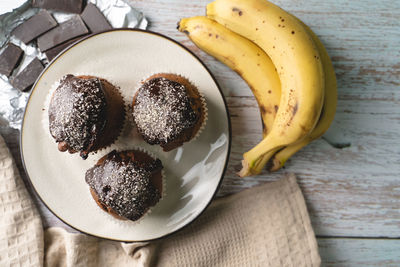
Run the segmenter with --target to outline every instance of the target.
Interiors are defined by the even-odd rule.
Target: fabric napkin
[[[14,161],[2,137],[0,135],[0,266],[41,266],[43,262],[43,229],[40,216],[30,197],[20,176]]]
[[[61,228],[50,228],[43,232],[40,216],[29,195],[20,177],[10,154],[2,138],[0,136],[0,266],[73,266],[214,266],[319,266],[321,261],[319,256],[317,243],[311,225],[303,196],[294,175],[289,175],[277,181],[249,189],[228,197],[216,199],[199,218],[179,232],[161,240],[149,243],[123,243],[104,240],[83,234],[69,233]]]

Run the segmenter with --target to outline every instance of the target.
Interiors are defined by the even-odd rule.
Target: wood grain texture
[[[323,238],[319,238],[318,241],[320,254],[322,261],[322,266],[337,267],[344,267],[359,266],[368,267],[372,266],[381,267],[383,266],[388,267],[396,267],[400,266],[400,240],[393,240],[387,239],[383,240],[369,239]]]
[[[241,164],[242,152],[252,147],[261,139],[261,123],[256,102],[253,97],[227,97],[232,119],[233,141],[229,167],[220,191],[220,195],[239,191],[245,187],[250,187],[258,184],[277,179],[285,172],[292,172],[296,173],[307,202],[314,228],[317,235],[339,236],[375,236],[400,237],[400,185],[398,179],[400,171],[400,160],[399,156],[400,141],[397,137],[400,126],[397,122],[400,118],[400,111],[397,104],[389,101],[380,101],[379,106],[375,100],[343,100],[339,102],[335,123],[327,138],[332,135],[341,136],[339,140],[351,143],[350,147],[342,149],[335,148],[323,139],[317,140],[302,150],[289,161],[286,168],[276,173],[269,173],[265,171],[259,176],[240,179],[235,174],[235,168]]]
[[[235,193],[247,188],[278,179],[285,172],[296,172],[308,206],[313,226],[317,235],[322,259],[325,266],[400,266],[400,239],[357,239],[356,237],[381,237],[400,238],[400,106],[400,1],[385,0],[379,1],[370,0],[360,1],[332,0],[326,1],[310,0],[272,1],[300,18],[314,30],[326,46],[335,66],[339,88],[338,110],[333,125],[326,135],[302,150],[289,161],[286,168],[276,173],[263,172],[260,176],[241,179],[235,175],[243,153],[261,140],[261,120],[256,103],[248,87],[236,73],[195,47],[185,35],[176,30],[176,25],[180,18],[205,14],[205,6],[209,1],[197,0],[193,1],[175,0],[171,1],[149,0],[129,1],[150,19],[150,30],[162,33],[182,43],[199,56],[215,75],[227,99],[232,121],[233,135],[232,151],[229,165],[218,196]],[[18,146],[18,132],[0,126],[0,132],[5,138],[21,170]],[[73,231],[51,214],[41,203],[37,201],[46,226],[61,226]],[[324,238],[324,236],[349,237],[355,238]],[[339,149],[333,146],[351,146]]]

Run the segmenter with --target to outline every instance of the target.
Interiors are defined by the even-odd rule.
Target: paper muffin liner
[[[199,91],[201,101],[204,114],[204,118],[202,123],[194,137],[189,141],[188,142],[196,140],[200,135],[203,131],[206,125],[208,118],[208,110],[204,94],[200,92]]]
[[[96,212],[100,218],[105,215],[107,222],[106,222],[118,227],[124,228],[124,227],[128,228],[137,225],[143,221],[143,219],[147,217],[158,205],[166,196],[166,181],[165,176],[164,165],[162,171],[161,169],[162,189],[161,196],[158,202],[153,206],[148,209],[138,220],[134,221],[127,219],[124,220],[115,218],[110,214],[100,208],[89,192],[90,188],[88,184],[88,191],[91,199],[96,206]],[[112,145],[110,148],[110,152],[115,149],[117,152],[121,152],[125,151],[134,150],[140,151],[146,153],[154,159],[158,158],[152,153],[145,149],[141,147],[135,146],[122,146]]]
[[[96,77],[100,79],[104,79],[115,87],[115,91],[121,96],[124,107],[124,117],[122,125],[119,129],[119,133],[113,141],[106,145],[97,149],[97,150],[89,152],[89,156],[106,150],[120,138],[122,134],[128,127],[129,123],[132,123],[128,120],[128,116],[129,108],[126,104],[126,100],[119,87],[114,81],[110,81],[110,79],[105,78],[97,76],[94,74],[88,74],[72,74],[75,76],[92,76]],[[54,93],[57,88],[60,84],[61,77],[60,80],[56,81],[51,87],[47,95],[46,96],[43,110],[41,123],[45,131],[48,135],[54,142],[57,147],[58,144],[53,137],[50,132],[49,125],[49,118],[48,113],[51,100]],[[79,155],[80,151],[76,151],[78,152],[72,153]],[[111,129],[114,130],[116,129]],[[64,151],[67,152],[69,151]]]
[[[159,71],[157,72],[153,72],[145,77],[138,81],[135,87],[135,91],[133,95],[134,96],[135,96],[140,87],[151,77],[155,75],[159,75],[166,74],[177,76],[182,78],[188,81],[196,90],[199,95],[199,97],[201,102],[203,114],[204,118],[199,128],[196,133],[192,136],[190,140],[184,142],[182,146],[186,143],[188,143],[195,140],[200,136],[204,129],[206,125],[208,118],[208,110],[206,101],[205,96],[201,91],[200,93],[199,87],[191,80],[185,76],[173,72],[163,71]],[[133,117],[134,116],[128,116],[132,118],[133,124],[136,127]],[[131,110],[131,115],[133,111],[133,103],[131,103],[132,107]],[[133,101],[133,96],[132,98],[131,102]],[[172,150],[179,148],[177,147]]]

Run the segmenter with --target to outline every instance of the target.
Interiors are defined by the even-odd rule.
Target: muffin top
[[[52,96],[49,108],[49,127],[51,135],[55,138],[57,142],[65,142],[71,151],[81,151],[81,157],[86,158],[88,153],[103,130],[106,122],[106,114],[107,104],[105,95],[101,82],[98,78],[82,79],[69,74],[62,78],[59,85]]]
[[[109,207],[119,215],[131,220],[136,220],[143,216],[149,208],[153,206],[161,199],[161,192],[156,188],[152,182],[152,178],[157,171],[161,174],[162,165],[160,159],[153,159],[148,155],[143,161],[143,156],[144,152],[127,151],[118,153],[114,150],[104,157],[93,167],[86,172],[85,180],[89,185],[91,189],[95,191],[101,203]]]
[[[189,97],[185,86],[177,82],[162,77],[158,77],[146,81],[138,90],[133,107],[133,115],[136,126],[146,142],[150,144],[165,144],[177,138],[187,130],[195,125],[199,119],[199,115],[192,108],[194,100]]]

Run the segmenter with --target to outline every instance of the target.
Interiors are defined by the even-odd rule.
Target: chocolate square
[[[96,6],[90,3],[88,3],[85,8],[81,15],[80,15],[83,20],[91,32],[94,33],[100,32],[105,30],[112,29],[112,27],[104,16]]]
[[[43,52],[49,49],[74,38],[85,34],[90,33],[82,20],[78,14],[71,19],[60,24],[56,27],[41,36],[37,39],[37,43],[40,50]]]
[[[25,91],[29,89],[34,83],[44,68],[41,62],[38,58],[35,57],[15,78],[11,80],[11,83],[13,87],[18,89],[22,91]]]
[[[46,51],[45,54],[48,60],[50,61],[55,57],[63,50],[73,43],[82,38],[88,35],[83,35],[85,36],[81,36],[68,41],[64,43],[54,47]]]
[[[33,0],[32,2],[32,6],[46,9],[60,11],[70,13],[81,13],[82,10],[83,0]]]
[[[5,49],[0,55],[0,74],[4,74],[8,77],[10,76],[13,70],[19,62],[22,57],[23,53],[23,50],[19,47],[14,44],[10,43],[9,43]]]
[[[53,28],[57,26],[57,23],[51,15],[50,13],[45,10],[41,10],[41,11],[21,24],[13,30],[12,34],[17,38],[26,44],[27,44],[39,36]]]

